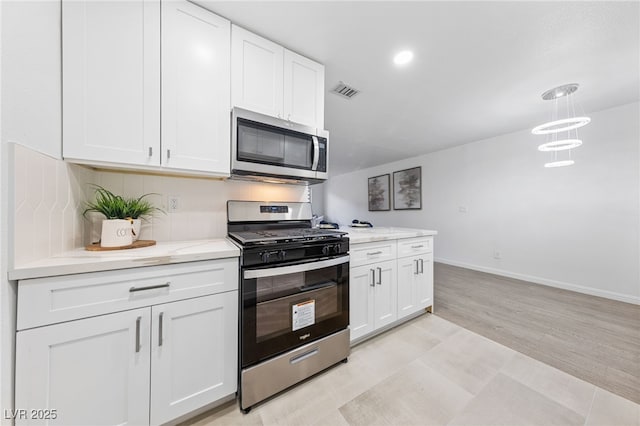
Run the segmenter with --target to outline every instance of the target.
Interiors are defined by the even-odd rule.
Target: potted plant
[[[93,185],[95,188],[95,201],[85,203],[85,209],[82,215],[86,217],[87,213],[92,212],[100,213],[105,216],[106,220],[125,220],[129,222],[131,226],[131,240],[134,241],[138,239],[140,233],[141,219],[146,216],[150,216],[156,212],[160,212],[165,213],[159,208],[154,206],[150,201],[145,198],[153,194],[145,194],[137,198],[127,198],[117,195],[101,186],[97,185]]]

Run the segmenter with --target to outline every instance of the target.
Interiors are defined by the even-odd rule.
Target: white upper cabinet
[[[154,169],[167,168],[173,171],[228,177],[230,166],[230,22],[185,0],[166,1],[152,0],[106,1],[63,1],[63,158],[75,162],[133,169]]]
[[[279,118],[283,118],[283,68],[284,48],[270,41],[232,24],[232,105]]]
[[[139,165],[159,165],[160,118],[160,1],[133,0],[124,2],[100,1],[62,1],[63,94],[63,155],[66,159]]]
[[[311,127],[324,129],[324,66],[307,58],[285,49],[281,46],[239,27],[232,25],[232,105],[245,109],[307,125]]]
[[[284,54],[284,118],[299,123],[318,128],[324,129],[324,66],[296,53],[285,49]]]
[[[228,176],[230,170],[230,22],[188,1],[171,1],[162,4],[162,164],[165,167],[210,172]]]

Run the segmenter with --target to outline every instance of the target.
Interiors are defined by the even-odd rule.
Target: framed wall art
[[[388,174],[368,178],[368,211],[390,211],[390,206],[391,195],[390,192],[390,175]]]
[[[393,200],[394,210],[400,210],[421,209],[421,167],[412,168],[394,172],[393,175],[394,195]]]

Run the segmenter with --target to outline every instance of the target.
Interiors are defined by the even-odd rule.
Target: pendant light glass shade
[[[544,167],[547,168],[563,167],[575,164],[573,160],[560,160],[562,161],[557,161],[546,163],[545,163]]]
[[[575,129],[582,127],[587,124],[591,121],[589,117],[575,117],[571,118],[563,119],[545,123],[534,128],[531,132],[537,135],[558,133]]]
[[[552,161],[545,163],[545,168],[550,168],[567,166],[575,164],[571,157],[571,149],[576,148],[582,145],[582,140],[578,139],[577,129],[582,127],[590,123],[590,118],[576,113],[573,95],[577,90],[580,85],[573,83],[556,87],[545,92],[542,95],[543,100],[548,100],[553,101],[552,115],[551,120],[532,129],[532,134],[539,135],[547,135],[547,142],[538,146],[538,150],[544,152],[551,152],[553,155]],[[566,152],[567,159],[559,158],[559,152]]]
[[[582,141],[578,139],[566,139],[562,140],[558,140],[545,143],[539,146],[537,150],[545,152],[550,151],[561,151],[571,149],[578,147],[582,145]]]

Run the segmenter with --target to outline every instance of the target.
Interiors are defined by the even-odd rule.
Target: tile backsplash
[[[218,238],[226,236],[226,200],[285,201],[309,201],[309,188],[305,186],[261,183],[257,182],[142,174],[117,171],[96,170],[55,159],[17,144],[13,144],[14,192],[14,230],[14,263],[16,267],[86,245],[99,239],[102,216],[93,214],[86,220],[82,215],[85,201],[93,198],[92,184],[98,184],[115,193],[130,197],[151,193],[148,199],[166,213],[157,213],[147,220],[143,220],[140,238],[161,241],[176,241]],[[177,208],[169,211],[169,197],[178,199]]]

